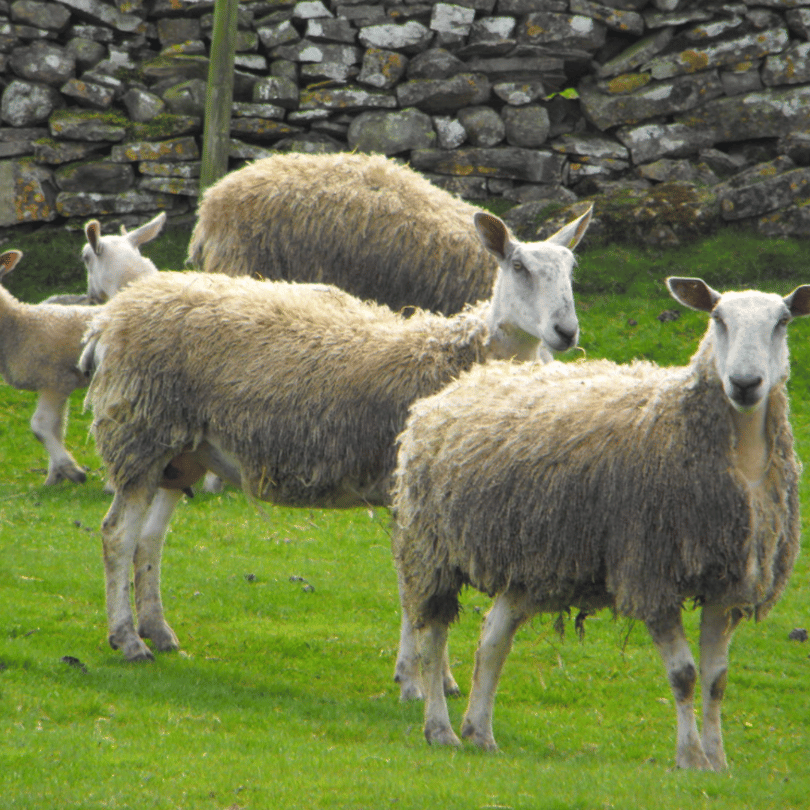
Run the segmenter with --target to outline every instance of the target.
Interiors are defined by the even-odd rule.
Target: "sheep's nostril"
[[[577,335],[577,331],[575,328],[573,331],[563,328],[556,324],[554,327],[555,332],[561,339],[565,343],[569,346],[573,345],[576,340]]]
[[[746,404],[756,398],[754,396],[756,390],[761,384],[764,379],[760,376],[752,376],[733,376],[729,378],[732,388],[732,396],[734,400],[742,404]]]

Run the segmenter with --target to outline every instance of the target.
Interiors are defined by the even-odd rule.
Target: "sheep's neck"
[[[490,327],[490,338],[488,346],[489,356],[495,359],[505,359],[521,361],[532,361],[536,359],[543,359],[540,339],[509,323],[501,323]]]
[[[742,413],[732,408],[732,420],[734,425],[736,440],[736,453],[738,466],[744,477],[753,485],[759,484],[765,474],[769,456],[769,451],[765,428],[767,411],[767,407],[761,407],[750,413]]]

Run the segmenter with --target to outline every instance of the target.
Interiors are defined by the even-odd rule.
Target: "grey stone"
[[[690,6],[692,7],[682,10],[673,9],[669,11],[662,10],[656,11],[645,10],[643,15],[647,28],[652,29],[664,27],[681,26],[696,22],[712,20],[713,12],[711,9],[702,9],[698,6]]]
[[[229,155],[230,158],[240,160],[255,160],[271,156],[276,153],[276,150],[254,144],[249,144],[236,139],[230,138]]]
[[[492,89],[494,94],[511,106],[522,106],[530,103],[545,95],[545,88],[541,82],[536,81],[534,82],[502,82],[493,85]]]
[[[397,107],[397,99],[392,95],[370,91],[361,88],[348,87],[344,88],[323,88],[301,91],[299,109],[305,110],[322,108],[328,110],[347,112],[363,111],[367,109],[392,109]]]
[[[236,53],[234,57],[234,65],[239,68],[256,72],[257,73],[266,73],[267,69],[267,61],[264,56],[257,54],[240,54]]]
[[[491,108],[486,106],[472,106],[458,110],[457,117],[467,133],[467,141],[474,147],[492,147],[502,142],[506,136],[506,126],[503,119]]]
[[[391,89],[399,82],[405,73],[408,63],[407,57],[394,51],[390,51],[374,48],[368,48],[363,57],[362,67],[357,79],[360,84],[368,85],[383,90]]]
[[[550,121],[548,113],[543,106],[530,104],[526,106],[516,107],[504,107],[501,113],[505,126],[506,141],[512,146],[532,148],[540,146],[546,142],[550,129]]]
[[[585,155],[569,159],[567,167],[567,184],[575,186],[582,181],[597,178],[609,180],[616,179],[629,169],[629,162],[610,158],[595,158]]]
[[[252,100],[256,103],[270,103],[289,110],[298,108],[299,98],[299,90],[295,81],[284,77],[272,76],[258,80],[254,86]]]
[[[77,70],[84,71],[93,67],[97,64],[105,57],[107,50],[103,44],[92,40],[79,37],[74,37],[67,43],[66,50],[75,59]]]
[[[566,134],[555,139],[550,145],[553,150],[569,155],[586,156],[601,160],[612,159],[628,161],[630,157],[630,153],[626,147],[612,138],[594,134]]]
[[[656,161],[637,167],[638,174],[643,178],[657,182],[665,182],[682,181],[693,182],[696,177],[696,171],[692,164],[687,159],[677,159],[663,158]]]
[[[483,104],[490,98],[491,86],[487,78],[480,74],[460,74],[445,80],[412,80],[399,85],[396,89],[396,97],[402,107],[415,106],[428,113],[445,113],[454,112],[463,107]]]
[[[307,24],[305,38],[314,41],[320,40],[350,44],[354,43],[357,38],[357,30],[348,20],[339,19],[320,18],[322,19],[310,19]]]
[[[431,48],[419,54],[411,59],[407,68],[407,77],[412,80],[421,79],[446,79],[461,73],[467,72],[468,68],[463,61],[443,48]]]
[[[437,2],[433,6],[429,29],[437,32],[444,37],[449,37],[449,42],[456,38],[459,42],[469,35],[475,16],[475,9],[441,2]]]
[[[173,201],[169,195],[135,190],[131,190],[120,194],[111,194],[84,192],[60,192],[56,198],[56,209],[61,216],[87,218],[85,217],[124,213],[149,212],[172,209]]]
[[[422,24],[415,21],[410,21],[402,25],[388,24],[362,27],[359,32],[359,40],[363,46],[394,50],[401,50],[407,54],[421,52],[427,48],[433,37],[433,32]]]
[[[723,189],[719,194],[722,217],[728,221],[760,216],[784,207],[810,195],[810,168],[797,168],[775,176],[767,176],[760,181],[741,187]]]
[[[189,179],[177,177],[155,177],[143,177],[138,180],[138,190],[144,192],[149,192],[188,197],[197,197],[199,194],[199,181],[194,179]]]
[[[616,56],[598,67],[596,75],[601,78],[606,78],[630,72],[648,61],[663,50],[672,41],[674,28],[668,27],[650,36],[644,38],[636,42]]]
[[[465,148],[449,151],[443,150],[414,150],[411,155],[411,163],[418,170],[450,175],[492,177],[542,183],[559,183],[564,163],[564,158],[551,152],[513,147],[502,147],[491,149],[481,149]]]
[[[143,161],[138,164],[138,170],[141,175],[164,177],[176,177],[186,179],[194,179],[200,177],[201,167],[201,163],[192,161],[179,163],[171,162],[149,161]]]
[[[115,97],[114,91],[106,86],[72,78],[61,87],[60,91],[62,95],[73,99],[81,106],[101,110],[105,110],[110,108]]]
[[[19,161],[11,160],[0,161],[0,187],[5,191],[0,197],[0,227],[13,226],[21,223],[51,221],[56,218],[55,193],[51,171],[28,160]]]
[[[94,161],[63,165],[54,171],[54,179],[58,188],[62,191],[76,191],[114,193],[121,193],[131,188],[134,181],[134,172],[131,165],[104,161]]]
[[[793,204],[759,218],[751,223],[754,229],[765,236],[782,238],[797,237],[810,237],[810,206],[802,204]]]
[[[719,75],[725,94],[729,96],[738,95],[763,89],[763,83],[761,74],[758,63],[754,63],[752,68],[744,71],[726,70],[721,70]]]
[[[151,120],[166,110],[166,104],[160,97],[141,88],[131,87],[124,95],[122,99],[127,111],[129,117],[134,121],[143,123]]]
[[[385,7],[378,3],[370,3],[357,5],[343,4],[337,6],[338,17],[346,19],[360,27],[383,24],[389,19],[386,13]]]
[[[60,0],[61,4],[77,11],[82,17],[90,20],[94,23],[108,26],[120,32],[126,33],[145,32],[146,28],[145,22],[138,16],[121,13],[115,8],[98,0]]]
[[[792,33],[805,39],[810,41],[810,8],[791,8],[785,12],[785,18]]]
[[[23,79],[58,87],[74,76],[76,68],[76,61],[72,54],[65,48],[46,42],[36,42],[28,46],[16,48],[11,52],[10,64],[15,74]]]
[[[810,130],[791,132],[780,138],[777,144],[777,151],[781,154],[788,156],[796,164],[802,166],[810,166]]]
[[[333,15],[320,0],[303,0],[295,4],[293,11],[293,17],[302,20],[307,20],[317,18],[331,18]]]
[[[519,43],[538,45],[554,45],[558,47],[593,51],[604,45],[606,37],[606,26],[593,18],[577,15],[537,12],[528,15],[517,27],[517,38]]]
[[[767,86],[805,83],[810,82],[810,42],[796,44],[779,54],[770,55],[765,59],[764,66],[761,73],[762,83]]]
[[[633,127],[623,127],[618,129],[615,134],[622,144],[629,149],[633,163],[638,164],[650,162],[665,156],[676,157],[694,154],[703,148],[712,146],[717,140],[712,132],[699,128],[694,128],[681,124],[659,124],[651,123]]]
[[[438,137],[438,144],[441,149],[454,149],[463,144],[466,140],[466,132],[459,120],[448,116],[433,116],[433,125]]]
[[[177,115],[202,117],[205,111],[207,82],[202,79],[192,79],[168,88],[162,95],[163,100],[170,111]]]
[[[721,18],[699,23],[686,31],[682,32],[681,36],[688,42],[705,42],[735,31],[741,27],[744,21],[741,13],[732,13],[727,17]],[[740,10],[744,13],[746,7],[742,6]]]
[[[429,148],[436,144],[437,138],[431,118],[418,110],[412,108],[392,113],[378,112],[363,112],[354,119],[348,129],[347,140],[350,149],[356,149],[362,152],[373,152],[388,155],[400,154],[414,149]]]
[[[489,191],[488,181],[482,177],[465,177],[425,173],[426,177],[436,186],[456,196],[469,200],[487,200],[491,195]]]
[[[262,118],[239,117],[231,119],[230,134],[236,138],[248,137],[253,140],[272,141],[295,134],[299,133],[301,129],[288,123]]]
[[[479,57],[469,59],[466,64],[466,71],[482,73],[494,82],[509,82],[542,81],[545,76],[555,77],[563,71],[564,61],[555,55],[531,57]]]
[[[110,159],[116,162],[131,163],[143,161],[175,162],[182,161],[195,161],[200,159],[200,153],[195,139],[191,137],[186,137],[157,142],[145,141],[133,141],[113,146]]]
[[[278,105],[262,103],[232,102],[232,116],[237,117],[264,118],[278,120],[282,120],[286,113],[285,109]]]
[[[37,161],[41,163],[57,165],[73,161],[83,160],[93,156],[106,149],[106,143],[87,143],[79,141],[58,141],[50,140],[41,140],[33,144],[34,154]]]
[[[188,17],[167,17],[157,20],[157,32],[160,43],[163,48],[173,44],[185,42],[191,40],[201,40],[202,33],[199,19]]]
[[[290,21],[284,21],[273,25],[265,26],[257,29],[257,33],[263,45],[267,50],[271,50],[277,46],[297,41],[300,39],[300,35]]]
[[[5,89],[0,100],[0,117],[6,123],[16,127],[30,127],[47,121],[55,109],[60,109],[65,103],[57,90],[52,87],[13,79]]]
[[[603,23],[610,29],[636,36],[642,35],[645,30],[645,23],[643,17],[634,11],[612,8],[601,3],[593,2],[589,0],[570,0],[570,10],[573,14],[586,16]]]
[[[107,113],[78,112],[74,110],[58,110],[51,114],[48,122],[51,135],[54,138],[115,143],[126,137],[126,123],[117,116]]]
[[[565,13],[568,9],[568,0],[544,0],[542,3],[537,0],[499,0],[498,5],[498,13],[520,15],[528,14],[542,10],[549,12],[558,12]]]
[[[516,40],[513,35],[516,27],[516,19],[512,17],[490,17],[474,21],[467,39],[467,43],[458,50],[459,56],[466,58],[470,56],[495,56],[504,55],[513,50],[516,44]]]
[[[10,13],[12,21],[33,26],[37,28],[60,32],[66,28],[70,21],[70,12],[57,2],[36,2],[36,0],[16,0],[11,4]]]

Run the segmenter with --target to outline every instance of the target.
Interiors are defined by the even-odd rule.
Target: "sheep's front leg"
[[[521,593],[507,592],[497,597],[483,624],[478,648],[476,652],[472,684],[468,706],[462,723],[461,734],[483,750],[497,751],[492,728],[492,718],[497,685],[506,659],[511,649],[515,633],[528,616],[525,599]]]
[[[158,651],[170,651],[179,649],[179,641],[171,628],[165,621],[162,603],[160,584],[161,559],[165,536],[174,510],[183,493],[178,490],[159,489],[146,516],[134,557],[135,579],[135,601],[138,620],[138,633],[140,637],[151,639]]]
[[[103,543],[106,581],[106,604],[110,645],[115,649],[120,649],[129,661],[153,660],[153,655],[135,631],[132,609],[130,599],[129,575],[147,511],[149,500],[145,492],[138,490],[125,496],[118,491],[101,527]]]
[[[697,673],[695,662],[684,634],[680,610],[678,607],[660,620],[647,622],[647,626],[666,668],[671,689],[676,703],[677,721],[677,742],[676,763],[677,767],[705,770],[711,770],[712,766],[705,753],[698,733],[693,704]]]
[[[395,666],[394,681],[400,684],[400,701],[423,700],[424,695],[420,673],[420,658],[418,640],[418,635],[405,610],[403,596],[403,587],[400,574],[398,575],[401,610],[401,623],[399,648]],[[445,646],[443,657],[443,675],[444,693],[448,696],[456,696],[461,692],[450,669],[447,647]]]
[[[49,456],[48,473],[45,484],[52,485],[66,478],[77,483],[84,483],[87,477],[84,471],[76,462],[63,444],[63,435],[68,403],[68,395],[55,391],[40,391],[36,408],[30,422],[31,429],[36,437],[44,446]]]
[[[714,605],[705,605],[702,610],[700,644],[701,648],[700,665],[703,714],[702,743],[707,757],[715,771],[725,770],[727,766],[722,737],[721,722],[721,706],[727,681],[728,649],[733,633],[741,619],[740,611],[729,611]]]
[[[424,735],[429,743],[434,744],[460,746],[460,741],[453,731],[451,726],[444,689],[443,662],[446,651],[448,631],[447,624],[435,621],[426,625],[420,636],[422,670],[426,691]]]

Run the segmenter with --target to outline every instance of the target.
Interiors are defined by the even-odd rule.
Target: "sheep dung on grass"
[[[450,318],[418,310],[406,317],[381,305],[360,300],[332,286],[263,281],[201,273],[162,273],[146,282],[136,282],[113,299],[90,329],[81,366],[96,368],[86,399],[94,411],[93,434],[117,493],[103,524],[109,639],[131,661],[153,657],[140,637],[150,638],[158,650],[176,649],[179,642],[164,618],[160,597],[160,555],[165,531],[182,489],[207,469],[243,488],[253,497],[282,504],[321,507],[388,503],[396,439],[414,399],[434,393],[464,370],[492,355],[528,357],[544,346],[561,352],[576,343],[577,324],[571,287],[572,252],[587,226],[589,213],[568,224],[546,242],[516,243],[498,218],[478,212],[475,219],[485,244],[498,255],[500,267],[490,300]],[[129,574],[134,560],[138,634],[129,599]]]
[[[331,283],[361,298],[383,303],[395,310],[416,307],[447,314],[459,312],[466,303],[480,300],[489,295],[499,265],[482,245],[472,221],[477,208],[434,186],[412,169],[384,156],[340,153],[323,155],[281,154],[258,160],[222,178],[204,193],[189,246],[189,262],[198,270],[290,281]]]
[[[79,296],[69,295],[53,296],[36,305],[20,302],[0,285],[0,373],[7,383],[18,389],[36,391],[40,394],[30,426],[36,437],[43,443],[49,456],[46,485],[55,484],[65,479],[80,483],[86,480],[86,473],[76,462],[63,444],[69,397],[74,390],[86,386],[87,380],[77,366],[84,331],[99,308],[89,305],[105,301],[133,279],[157,273],[155,265],[138,252],[139,246],[157,236],[166,220],[165,212],[129,234],[122,227],[122,235],[101,236],[99,223],[95,219],[84,226],[88,242],[82,253],[88,276],[88,294]],[[0,256],[0,282],[17,264],[24,254],[13,249]]]
[[[665,664],[677,707],[677,766],[721,770],[726,767],[719,713],[727,676],[728,646],[736,625],[744,616],[764,617],[783,592],[799,548],[798,463],[794,455],[785,384],[789,372],[786,326],[792,317],[810,315],[810,286],[802,286],[786,297],[753,291],[718,294],[699,279],[669,278],[669,291],[685,306],[711,313],[711,324],[689,366],[665,369],[643,361],[624,366],[602,361],[527,367],[494,362],[472,370],[437,394],[415,404],[401,437],[393,503],[395,526],[392,542],[405,610],[421,635],[423,675],[426,689],[425,734],[430,743],[460,745],[450,723],[441,679],[448,627],[457,615],[459,590],[466,584],[497,597],[484,622],[461,736],[486,749],[495,749],[491,714],[498,680],[517,628],[537,612],[563,613],[573,606],[586,613],[605,607],[645,622]],[[692,706],[697,674],[681,621],[681,606],[689,598],[702,605],[700,670],[704,729],[699,736]]]

